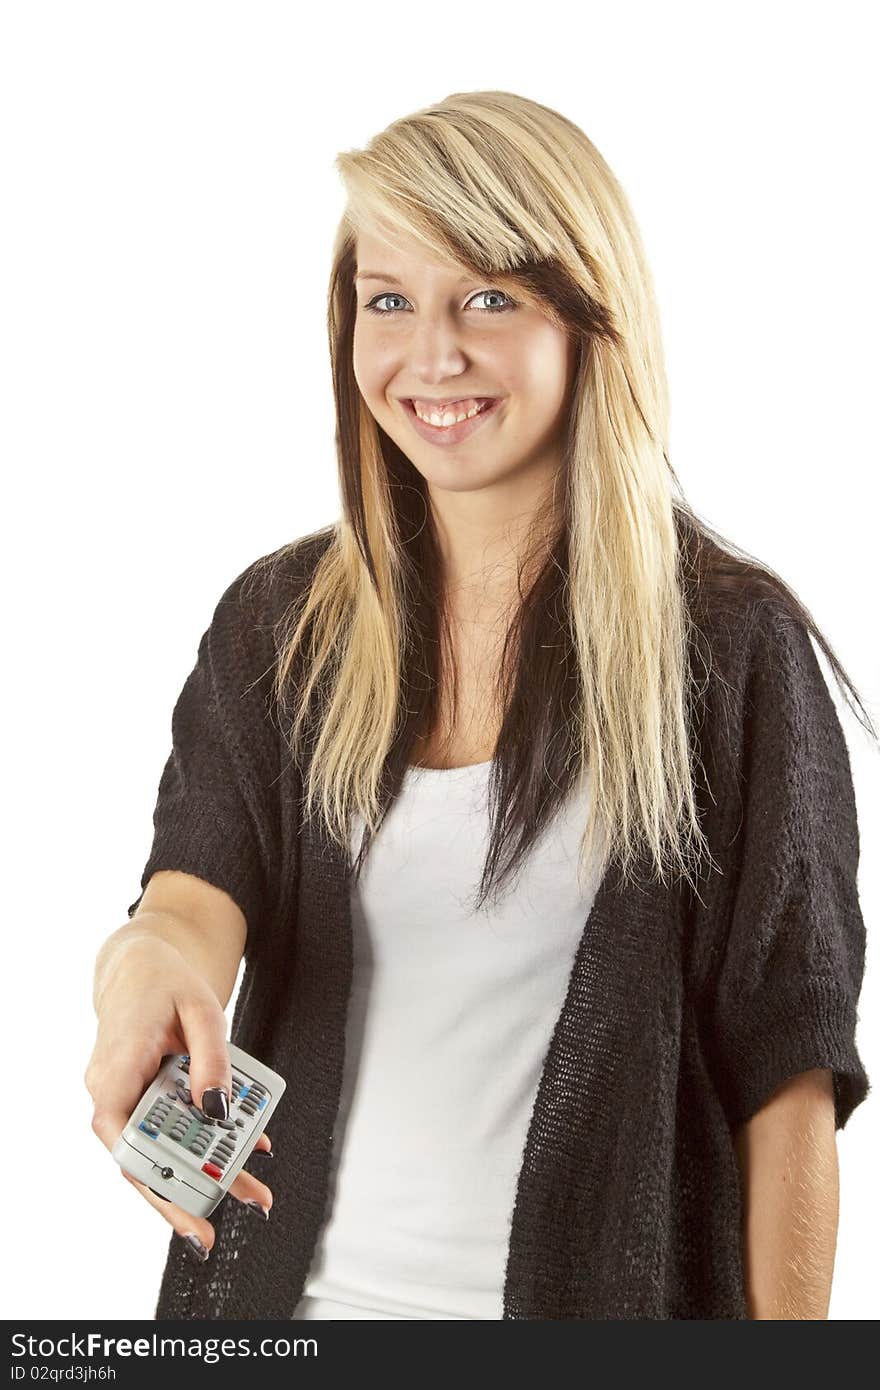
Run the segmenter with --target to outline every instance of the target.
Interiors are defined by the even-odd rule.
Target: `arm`
[[[93,1002],[97,1012],[101,993],[128,944],[146,938],[161,941],[174,948],[209,984],[224,1009],[233,991],[247,936],[246,918],[238,906],[226,892],[192,875],[177,871],[157,871],[151,878],[140,900],[140,904],[131,921],[113,933],[101,946],[94,969]]]
[[[828,1068],[802,1072],[779,1086],[767,1103],[735,1131],[734,1144],[742,1182],[744,1206],[744,1268],[750,1317],[763,1320],[826,1319],[829,1307],[837,1233],[839,1187],[832,1074]]]

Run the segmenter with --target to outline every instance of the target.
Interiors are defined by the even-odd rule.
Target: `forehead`
[[[355,273],[362,278],[367,272],[378,273],[383,279],[400,278],[427,277],[453,282],[474,277],[464,266],[456,262],[438,260],[412,239],[402,237],[392,242],[374,232],[358,231],[355,242]]]

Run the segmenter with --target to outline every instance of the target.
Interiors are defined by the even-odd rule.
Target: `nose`
[[[460,344],[458,332],[454,323],[448,315],[437,315],[433,317],[423,317],[413,325],[407,346],[408,364],[411,376],[427,385],[446,380],[464,372],[467,367],[467,358]]]

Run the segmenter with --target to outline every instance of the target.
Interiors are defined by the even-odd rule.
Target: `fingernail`
[[[253,1154],[266,1157],[274,1158],[274,1152],[270,1149],[271,1150],[258,1149],[254,1149]]]
[[[208,1259],[209,1255],[208,1250],[195,1234],[191,1233],[185,1234],[178,1233],[186,1243],[188,1247],[193,1253],[193,1257],[198,1259],[202,1263]]]
[[[260,1215],[267,1221],[269,1217],[269,1210],[256,1200],[246,1200],[243,1204],[255,1213]]]
[[[228,1116],[228,1100],[227,1093],[224,1087],[217,1086],[204,1090],[202,1098],[201,1107],[210,1118],[226,1120]]]

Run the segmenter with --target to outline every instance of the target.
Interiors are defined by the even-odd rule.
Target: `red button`
[[[209,1174],[212,1177],[216,1179],[220,1179],[222,1175],[222,1170],[214,1164],[210,1162],[206,1162],[202,1167],[202,1170]]]

